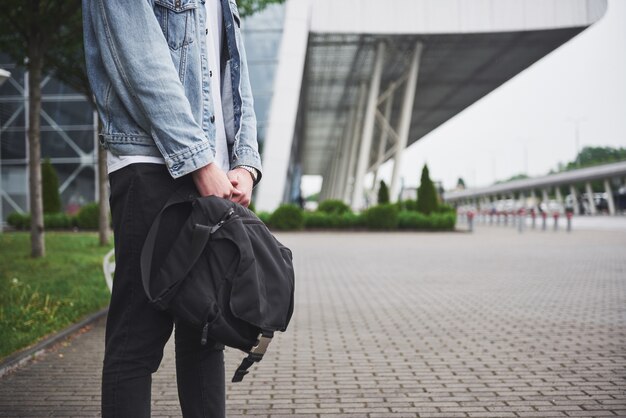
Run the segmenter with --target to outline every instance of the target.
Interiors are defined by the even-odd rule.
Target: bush
[[[377,202],[379,205],[382,204],[386,204],[390,202],[389,195],[389,190],[386,184],[382,179],[378,190]]]
[[[257,214],[257,215],[260,220],[267,225],[269,225],[269,220],[272,214],[266,211],[263,211]]]
[[[351,211],[349,206],[344,203],[343,201],[334,199],[329,199],[321,202],[318,207],[316,211],[327,213],[332,213],[341,214],[346,213]]]
[[[438,203],[438,199],[434,184],[433,183],[429,176],[429,171],[427,165],[424,165],[422,172],[420,185],[418,189],[418,194],[416,207],[417,211],[421,212],[425,214],[429,214],[437,209]]]
[[[43,209],[44,213],[59,213],[61,210],[61,201],[59,191],[59,183],[57,174],[49,159],[46,159],[43,163],[41,168],[42,182],[42,191]]]
[[[269,224],[270,226],[279,230],[298,230],[304,228],[304,217],[303,210],[298,207],[298,206],[290,204],[285,204],[280,206],[272,213],[269,219]]]
[[[340,214],[315,211],[316,212],[304,212],[305,227],[310,229],[321,228],[348,229],[357,228],[363,226],[363,220],[361,216],[351,212],[347,212]]]
[[[359,214],[355,214],[351,212],[348,212],[340,215],[338,224],[339,228],[348,229],[355,228],[364,227],[365,225],[364,217]]]
[[[449,205],[445,204],[441,204],[437,207],[436,212],[439,213],[445,213],[452,212],[456,213],[456,209],[453,207]]]
[[[44,229],[71,229],[75,223],[75,217],[63,213],[46,213],[44,216]],[[18,230],[30,230],[30,214],[21,214],[16,212],[11,214],[7,218],[7,223],[14,228]]]
[[[52,213],[48,214],[44,214],[44,227],[47,229],[71,229],[74,225],[75,221],[75,217],[68,215],[64,213]]]
[[[401,211],[398,216],[398,227],[402,229],[429,230],[453,230],[456,223],[456,214],[448,212],[446,213],[434,213],[427,215],[414,211]]]
[[[7,223],[14,228],[18,230],[28,230],[30,227],[30,214],[23,214],[16,212],[9,214],[7,218]]]
[[[396,206],[391,204],[384,204],[382,205],[376,205],[365,210],[363,214],[365,225],[371,229],[395,229],[398,225],[398,210]]]
[[[304,212],[304,226],[307,228],[330,228],[335,226],[334,223],[336,215],[322,211],[316,211],[314,212]]]
[[[79,228],[84,229],[99,229],[99,207],[98,203],[91,203],[86,205],[81,208],[76,216],[76,224]]]

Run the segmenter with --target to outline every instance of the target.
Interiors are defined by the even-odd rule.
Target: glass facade
[[[93,108],[85,97],[52,77],[46,77],[42,82],[41,143],[42,157],[50,159],[58,175],[63,208],[67,211],[72,211],[86,203],[95,201],[97,194],[96,121]],[[29,208],[28,188],[27,95],[28,76],[24,69],[15,65],[8,57],[0,54],[0,67],[11,72],[11,78],[0,86],[0,178],[1,204],[0,221],[4,221],[11,212],[27,212]],[[242,29],[248,60],[250,77],[258,123],[258,141],[262,153],[267,124],[284,18],[284,5],[271,5],[261,12],[243,20]]]
[[[269,116],[269,109],[273,93],[274,79],[278,61],[278,55],[283,31],[285,8],[284,4],[277,4],[269,6],[261,12],[249,17],[245,18],[242,24],[242,31],[248,60],[250,79],[254,100],[255,113],[257,117],[259,146],[262,153]]]
[[[49,158],[59,176],[59,185],[63,209],[70,212],[86,203],[94,201],[96,196],[96,185],[95,176],[97,160],[96,154],[95,119],[93,110],[86,97],[51,77],[47,76],[41,81],[42,93],[42,107],[40,115],[41,131],[41,150],[42,158]],[[27,212],[29,208],[28,183],[28,142],[27,138],[28,124],[28,74],[24,68],[14,65],[8,57],[0,54],[0,67],[11,72],[11,77],[0,86],[0,198],[2,221],[12,212]]]

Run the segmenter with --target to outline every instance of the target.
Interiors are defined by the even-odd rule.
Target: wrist
[[[246,165],[240,165],[235,167],[235,169],[239,168],[244,170],[248,172],[252,179],[254,185],[257,182],[258,178],[258,171],[253,167]]]

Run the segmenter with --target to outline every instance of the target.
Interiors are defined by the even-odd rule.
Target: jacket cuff
[[[177,154],[165,156],[164,157],[167,168],[170,174],[174,178],[178,178],[190,173],[211,163],[214,161],[214,156],[210,151],[208,141],[203,141],[201,144],[193,148],[189,148]]]
[[[238,150],[236,157],[231,160],[230,168],[231,170],[239,166],[243,165],[255,168],[258,174],[257,180],[253,184],[253,188],[259,183],[262,177],[261,159],[258,151],[254,150],[250,148],[245,147]]]

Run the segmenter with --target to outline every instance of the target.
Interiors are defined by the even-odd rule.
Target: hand
[[[232,186],[242,193],[238,195],[234,195],[229,199],[232,201],[240,204],[246,207],[248,207],[250,203],[253,185],[253,180],[250,172],[242,168],[236,168],[231,170],[226,174],[232,185]]]
[[[209,164],[191,173],[197,189],[201,196],[208,196],[212,195],[228,199],[241,196],[242,192],[231,182],[224,171],[219,168],[215,163],[209,163]]]

